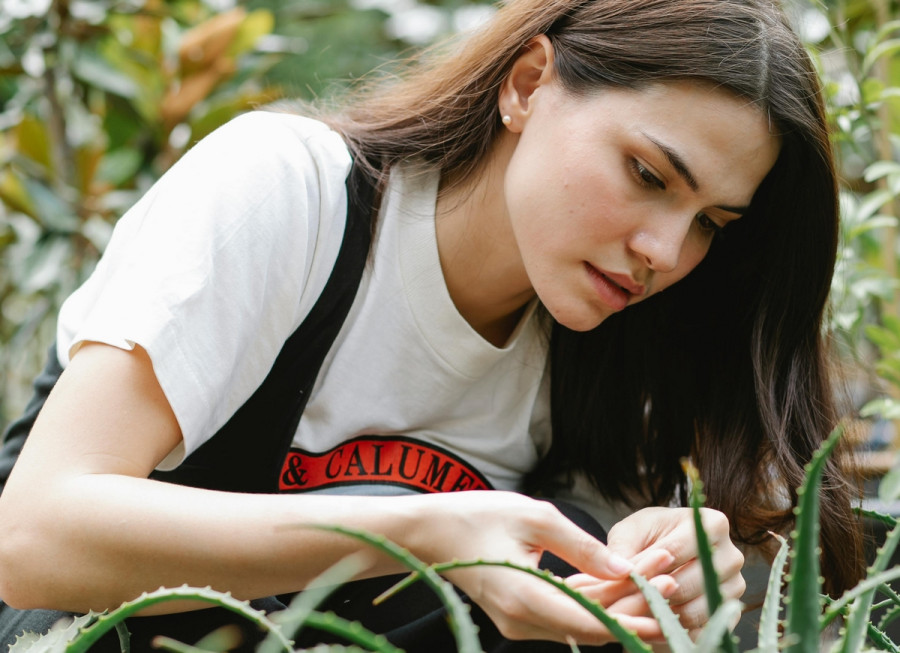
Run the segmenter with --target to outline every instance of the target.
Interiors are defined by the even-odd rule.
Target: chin
[[[608,313],[597,311],[589,311],[581,307],[581,310],[563,310],[555,311],[548,307],[548,310],[555,321],[567,328],[573,331],[580,332],[587,332],[593,330],[609,317]]]

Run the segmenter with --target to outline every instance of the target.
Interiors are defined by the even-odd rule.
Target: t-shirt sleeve
[[[345,181],[351,158],[339,136],[320,123],[294,115],[256,112],[237,118],[201,141],[173,166],[117,224],[112,238],[94,273],[61,307],[58,331],[60,361],[64,366],[82,343],[91,340],[130,350],[137,343],[149,353],[156,375],[182,429],[184,444],[159,466],[169,470],[214,434],[261,384],[283,344],[301,322],[319,294],[337,257],[346,219]]]

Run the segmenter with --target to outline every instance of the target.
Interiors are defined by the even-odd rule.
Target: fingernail
[[[629,561],[616,554],[611,554],[608,561],[608,567],[613,573],[622,574],[630,573],[634,569],[634,565]]]
[[[657,577],[649,581],[659,592],[663,598],[668,599],[677,591],[680,586],[670,578]]]
[[[668,599],[674,595],[679,588],[679,586],[676,582],[672,584],[668,585],[660,592],[664,599]]]
[[[669,569],[670,565],[675,561],[675,556],[670,552],[664,549],[663,551],[665,555],[661,557],[657,567],[657,572],[663,572]]]

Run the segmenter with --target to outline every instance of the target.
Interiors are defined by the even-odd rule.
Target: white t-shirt
[[[129,349],[135,342],[148,351],[158,378],[183,431],[184,446],[163,463],[169,469],[216,432],[261,383],[287,337],[300,325],[325,284],[341,243],[347,209],[345,183],[351,159],[341,138],[320,123],[293,115],[259,112],[239,117],[197,145],[118,223],[113,238],[94,274],[63,306],[58,325],[62,363],[80,342],[90,339]],[[433,221],[439,175],[433,171],[400,168],[393,173],[383,203],[372,253],[352,308],[322,368],[293,444],[309,452],[324,452],[354,437],[397,435],[443,447],[475,465],[497,488],[514,489],[548,443],[545,401],[537,402],[546,356],[545,342],[531,306],[507,346],[497,349],[476,333],[455,309],[442,276]]]
[[[347,209],[345,181],[352,161],[342,138],[321,123],[295,115],[255,112],[236,119],[197,144],[120,220],[103,258],[88,281],[63,304],[57,334],[62,365],[83,341],[97,341],[128,349],[138,344],[148,352],[160,384],[182,429],[183,443],[159,467],[170,470],[214,434],[262,383],[284,342],[302,322],[323,289],[342,241]],[[394,170],[385,193],[371,255],[351,310],[325,360],[296,433],[281,488],[288,491],[340,490],[350,484],[364,484],[390,492],[449,490],[485,487],[514,491],[550,445],[549,384],[546,372],[547,335],[532,304],[504,348],[495,347],[482,338],[456,310],[445,284],[438,255],[434,217],[439,178],[436,171],[405,165]]]

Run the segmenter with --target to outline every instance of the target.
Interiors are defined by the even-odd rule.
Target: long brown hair
[[[322,116],[345,136],[357,159],[382,181],[393,164],[409,158],[427,159],[448,179],[465,180],[477,173],[500,129],[497,102],[499,89],[524,45],[538,34],[547,34],[554,48],[556,78],[572,94],[590,94],[607,87],[640,88],[656,81],[693,79],[723,87],[759,107],[783,142],[779,159],[756,193],[747,216],[731,225],[693,274],[669,290],[611,317],[591,332],[577,333],[554,324],[550,345],[554,443],[527,483],[534,492],[583,473],[609,499],[663,504],[684,494],[685,480],[678,460],[690,455],[701,472],[709,504],[730,516],[736,539],[759,544],[769,531],[787,528],[805,463],[837,422],[822,326],[839,239],[836,178],[818,79],[807,54],[778,8],[770,0],[512,0],[480,31],[442,54],[427,53],[417,66],[356,92],[340,112]],[[821,529],[827,590],[836,593],[852,585],[862,572],[859,526],[851,510],[852,491],[837,459],[829,463],[822,499]]]

